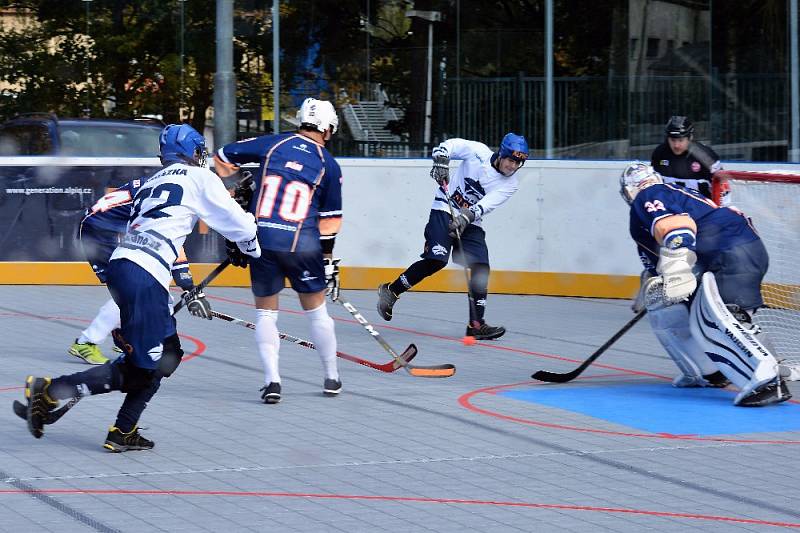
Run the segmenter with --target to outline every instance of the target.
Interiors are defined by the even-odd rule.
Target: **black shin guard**
[[[470,277],[470,292],[474,302],[474,311],[470,308],[470,324],[476,321],[480,324],[483,324],[488,293],[488,284],[490,269],[489,264],[479,263],[473,263],[470,267],[471,276]]]
[[[434,274],[446,266],[446,262],[425,258],[413,264],[396,280],[389,285],[389,289],[397,296],[405,292],[426,278]]]
[[[122,405],[119,409],[115,425],[121,432],[126,433],[130,432],[138,423],[139,419],[147,404],[160,387],[161,377],[154,375],[146,387],[133,391],[127,393]]]

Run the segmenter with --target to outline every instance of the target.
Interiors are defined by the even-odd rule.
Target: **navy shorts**
[[[116,259],[109,263],[107,271],[107,284],[113,298],[120,309],[121,332],[126,344],[132,346],[132,353],[124,353],[121,357],[136,367],[153,370],[158,368],[163,349],[162,344],[165,338],[176,334],[176,325],[172,313],[168,291],[150,274],[139,265],[126,259]]]
[[[119,242],[118,233],[105,230],[99,230],[87,224],[82,224],[80,228],[80,242],[87,260],[100,281],[106,283],[107,271],[109,259]]]
[[[466,263],[462,260],[462,256],[457,246],[456,239],[449,236],[449,225],[451,218],[449,214],[439,210],[431,210],[430,216],[424,232],[425,240],[425,247],[423,253],[419,256],[425,259],[432,259],[448,263],[453,247],[453,259],[457,264],[466,265],[477,263],[489,264],[489,257],[485,237],[485,231],[480,227],[470,223],[462,234],[461,239],[466,257]]]
[[[756,240],[722,251],[711,260],[704,270],[714,273],[720,296],[725,304],[735,304],[744,309],[750,310],[764,305],[760,289],[761,283],[768,269],[769,263],[768,253],[761,240]]]
[[[323,256],[321,250],[301,252],[282,252],[262,249],[262,254],[260,258],[250,260],[250,271],[252,291],[255,296],[260,297],[271,296],[280,292],[285,287],[285,279],[289,279],[291,287],[298,293],[316,293],[326,288],[324,272]]]

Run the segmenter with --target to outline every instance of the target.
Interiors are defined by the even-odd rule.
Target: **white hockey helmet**
[[[663,183],[663,178],[648,164],[640,161],[636,161],[629,164],[622,173],[620,180],[620,193],[624,200],[630,205],[638,193],[642,190],[652,185]]]
[[[305,99],[297,113],[296,117],[302,126],[309,126],[323,133],[332,127],[332,134],[335,134],[338,128],[338,118],[332,104],[328,101],[311,98]]]

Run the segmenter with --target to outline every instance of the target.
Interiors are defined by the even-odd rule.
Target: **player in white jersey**
[[[146,183],[147,177],[134,179],[101,197],[92,207],[88,208],[79,228],[79,240],[89,263],[101,283],[106,284],[106,270],[112,254],[126,232],[134,198],[139,189]],[[120,311],[111,297],[100,309],[92,321],[70,347],[68,353],[77,357],[90,364],[99,365],[109,361],[102,353],[99,346],[120,323]],[[185,253],[180,249],[180,257],[172,266],[172,276],[177,286],[186,291],[190,290],[194,287],[193,279]],[[120,350],[115,346],[115,351]]]
[[[378,289],[378,312],[386,320],[391,320],[393,306],[401,294],[446,266],[452,250],[455,262],[469,267],[471,274],[469,282],[470,306],[466,335],[485,340],[500,338],[505,332],[505,327],[488,325],[484,319],[490,269],[488,250],[481,222],[484,217],[508,200],[518,190],[518,180],[514,175],[528,158],[528,145],[524,137],[509,132],[502,140],[496,153],[483,143],[455,138],[443,142],[432,151],[434,163],[431,175],[438,185],[425,232],[425,245],[421,258],[391,283],[382,284]],[[449,164],[451,159],[461,160],[461,164],[450,181]],[[456,219],[451,218],[444,187],[446,186]],[[464,250],[458,250],[457,234]]]
[[[154,443],[138,434],[138,421],[147,403],[159,388],[162,377],[168,377],[175,371],[183,355],[172,314],[168,290],[172,266],[186,237],[200,219],[228,239],[236,242],[242,252],[253,257],[260,256],[254,216],[243,211],[231,197],[219,178],[205,167],[207,153],[203,137],[190,126],[173,124],[163,130],[160,139],[161,162],[165,166],[143,185],[134,197],[133,208],[127,232],[111,257],[107,271],[107,285],[120,311],[121,327],[113,332],[115,344],[124,351],[115,361],[85,371],[55,378],[27,376],[25,391],[28,427],[35,438],[40,438],[59,401],[118,390],[127,393],[115,423],[109,430],[104,447],[115,452],[153,448]],[[201,294],[187,304],[197,315],[211,319],[210,307]]]

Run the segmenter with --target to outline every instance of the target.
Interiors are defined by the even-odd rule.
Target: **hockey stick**
[[[406,350],[399,357],[399,362],[396,358],[384,364],[377,363],[348,354],[340,352],[336,353],[337,357],[353,362],[387,373],[391,373],[406,365],[411,360],[416,356],[417,350],[415,344],[410,344]],[[212,316],[254,330],[256,327],[254,323],[212,310]],[[295,337],[291,335],[279,332],[280,338],[307,348],[316,349],[316,346],[312,342]]]
[[[69,399],[64,405],[53,411],[49,412],[44,422],[45,425],[53,424],[63,416],[83,398],[78,396]],[[27,406],[21,402],[15,400],[13,403],[13,410],[16,415],[23,419],[27,420]]]
[[[456,229],[456,240],[463,258],[463,267],[466,283],[466,288],[470,312],[471,316],[469,321],[472,326],[472,317],[478,318],[476,303],[471,292],[471,283],[470,276],[466,262],[467,262],[466,256],[461,239],[461,235],[460,231]],[[451,198],[447,189],[447,185],[443,185],[439,187],[444,193],[450,213],[451,219],[455,221],[455,214],[452,205]]]
[[[616,333],[581,364],[575,369],[570,372],[564,373],[555,373],[543,370],[535,372],[531,377],[540,381],[556,383],[564,383],[572,380],[577,377],[612,345],[639,321],[646,313],[646,308],[639,312]]]
[[[218,265],[197,285],[190,290],[183,293],[180,300],[175,305],[173,308],[173,315],[175,314],[190,301],[193,299],[196,294],[200,292],[226,268],[230,265],[230,259],[227,258]]]
[[[450,364],[444,364],[428,366],[417,366],[409,364],[407,361],[402,361],[395,351],[379,333],[360,313],[354,306],[340,296],[336,300],[353,316],[388,353],[390,353],[397,363],[401,365],[410,375],[418,377],[443,378],[454,376],[456,369],[455,365]]]

